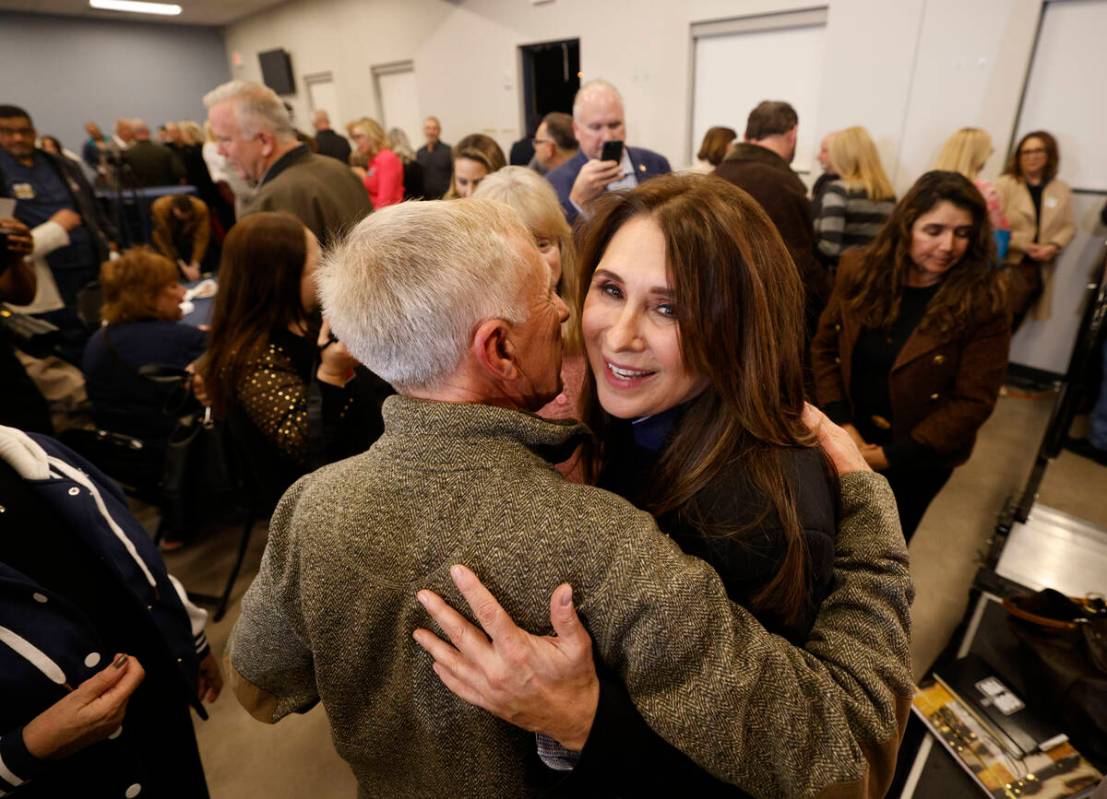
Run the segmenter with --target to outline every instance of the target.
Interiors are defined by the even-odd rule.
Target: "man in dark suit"
[[[330,157],[340,161],[344,164],[348,164],[351,148],[347,139],[332,129],[327,110],[318,109],[312,114],[312,121],[316,134],[315,138],[318,154]]]
[[[129,169],[123,180],[125,186],[142,188],[180,184],[186,175],[183,163],[168,146],[151,141],[149,127],[141,120],[132,120],[134,142],[124,153],[124,163]]]
[[[817,261],[815,255],[815,240],[810,206],[805,185],[789,165],[795,156],[798,116],[791,105],[782,101],[762,101],[749,115],[743,142],[735,144],[714,173],[748,192],[763,208],[779,232],[804,282],[806,294],[805,312],[808,338],[813,335],[820,314],[829,296],[830,283],[828,274]]]
[[[572,224],[581,215],[588,216],[593,201],[605,191],[637,186],[644,179],[672,172],[666,157],[647,149],[625,146],[622,161],[599,161],[605,141],[626,141],[625,115],[623,101],[617,89],[607,81],[597,80],[585,83],[578,91],[573,104],[573,132],[581,148],[576,156],[549,174],[547,178],[556,190],[567,219]]]

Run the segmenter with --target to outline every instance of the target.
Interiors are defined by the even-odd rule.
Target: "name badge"
[[[1045,199],[1045,203],[1046,207],[1051,209],[1056,207],[1059,204],[1056,198],[1051,197]]]
[[[33,185],[28,183],[16,183],[11,186],[13,196],[18,200],[31,200],[35,199],[35,193]]]

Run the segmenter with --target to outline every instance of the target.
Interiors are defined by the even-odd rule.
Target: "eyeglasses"
[[[533,144],[535,145],[554,144],[553,140],[544,138],[533,138]]]
[[[1035,155],[1045,155],[1047,152],[1046,148],[1041,147],[1039,148],[1032,148],[1024,149],[1019,152],[1020,156]]]

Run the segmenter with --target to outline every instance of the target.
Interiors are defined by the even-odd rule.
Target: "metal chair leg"
[[[257,513],[255,508],[252,504],[248,511],[246,521],[243,527],[235,560],[222,592],[219,596],[189,592],[189,596],[192,601],[214,607],[212,621],[219,622],[225,615],[235,583],[240,572],[247,552],[252,532],[257,520]]]

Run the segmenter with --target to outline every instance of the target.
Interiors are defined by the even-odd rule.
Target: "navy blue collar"
[[[636,419],[631,422],[631,431],[634,443],[638,447],[653,452],[658,452],[664,448],[670,439],[677,424],[687,408],[687,404],[681,404],[655,415]]]

